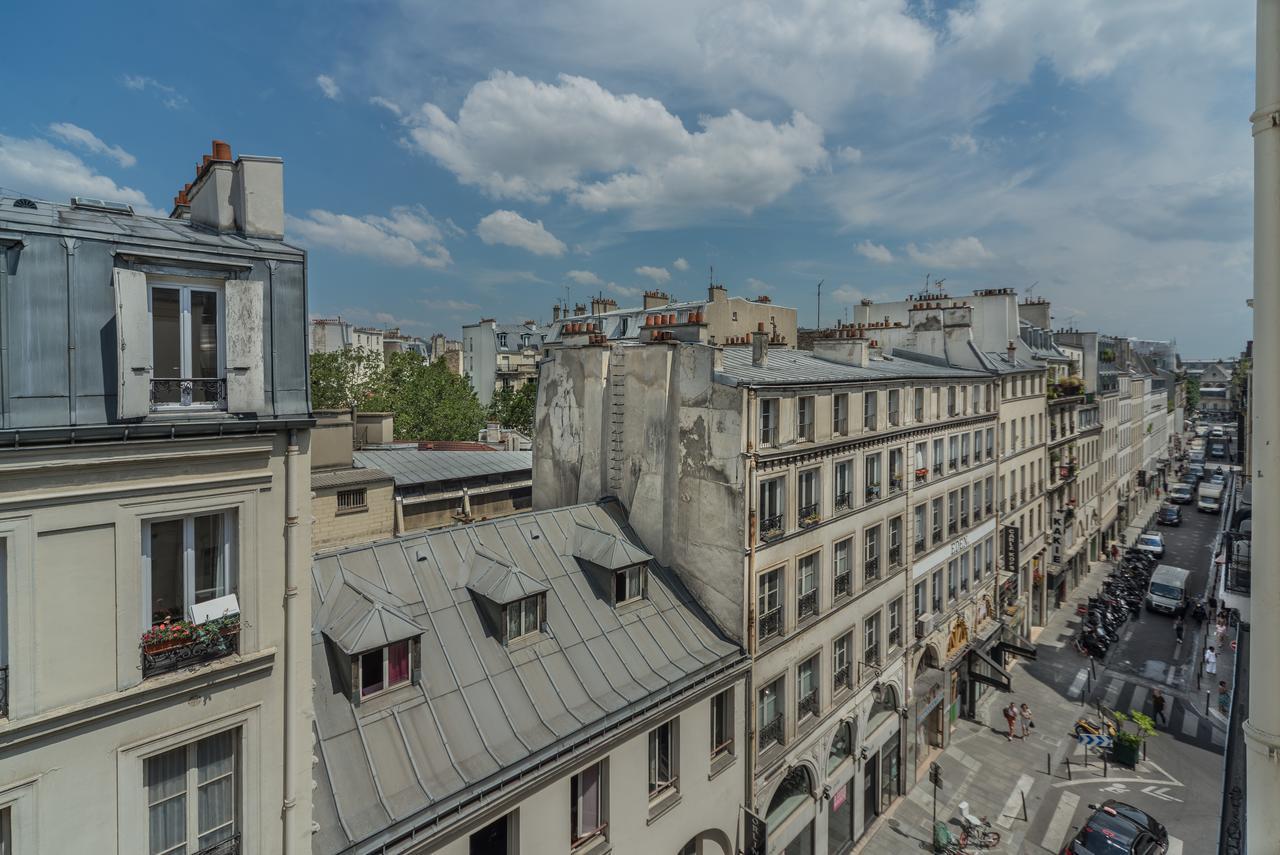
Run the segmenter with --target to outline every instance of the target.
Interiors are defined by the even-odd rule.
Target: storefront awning
[[[1037,657],[1037,651],[1033,645],[1013,632],[1006,626],[999,642],[994,646],[994,651],[1000,653],[1010,653],[1034,661]]]
[[[993,659],[980,649],[976,648],[970,651],[969,667],[968,672],[970,679],[989,685],[1006,692],[1011,691],[1011,675]]]

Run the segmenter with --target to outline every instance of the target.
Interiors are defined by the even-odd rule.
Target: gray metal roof
[[[484,477],[532,470],[532,451],[450,451],[407,449],[366,449],[355,451],[353,457],[358,466],[370,469],[380,469],[393,477],[397,486],[416,485],[458,479]]]
[[[962,369],[898,357],[869,359],[867,367],[850,366],[817,358],[807,351],[775,348],[770,349],[766,366],[753,366],[751,347],[724,347],[722,373],[742,385],[798,385],[811,383],[866,382],[914,378],[931,379],[955,378],[961,380],[977,379],[986,376],[984,372]]]
[[[385,589],[350,572],[341,569],[332,579],[328,590],[323,595],[324,605],[315,618],[316,627],[346,654],[350,655],[374,650],[395,642],[420,636],[424,628],[409,618],[405,611],[406,603]]]
[[[507,605],[535,594],[544,592],[549,588],[546,584],[532,577],[517,566],[490,552],[481,546],[475,546],[467,562],[470,571],[466,588],[500,605]],[[419,552],[419,560],[427,560],[430,554],[423,550]]]
[[[625,539],[589,525],[578,524],[575,529],[573,553],[575,557],[589,561],[596,565],[606,569],[613,570],[650,561],[654,557]]]
[[[314,851],[319,854],[375,851],[384,842],[438,817],[444,829],[484,806],[483,794],[544,762],[574,762],[571,746],[742,661],[744,654],[717,631],[670,570],[650,562],[646,601],[619,614],[595,575],[573,557],[574,531],[581,524],[636,544],[616,502],[605,502],[521,514],[483,523],[408,536],[318,556],[312,566],[316,628],[337,578],[357,577],[403,602],[409,619],[421,625],[421,680],[354,707],[340,682],[344,660],[317,630],[313,636],[317,753]],[[546,584],[546,635],[536,642],[511,649],[503,645],[466,586],[477,547]]]
[[[393,480],[389,474],[376,468],[347,468],[329,471],[312,472],[311,483],[312,489],[327,489],[359,486]]]

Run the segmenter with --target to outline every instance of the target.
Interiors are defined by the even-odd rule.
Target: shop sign
[[[1016,573],[1018,566],[1019,546],[1019,530],[1014,526],[1003,526],[1001,533],[1001,547],[1004,570],[1008,573]]]
[[[755,814],[749,810],[743,807],[744,821],[743,855],[766,855],[768,842],[767,825],[765,819]]]
[[[831,805],[832,810],[839,810],[845,803],[847,799],[847,786],[840,786],[832,796]]]
[[[956,652],[962,648],[968,643],[969,635],[967,624],[962,616],[957,616],[953,623],[949,636],[947,656],[949,660]]]

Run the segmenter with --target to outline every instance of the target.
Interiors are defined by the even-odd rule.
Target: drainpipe
[[[757,726],[754,693],[754,658],[756,654],[756,622],[755,555],[758,532],[758,510],[756,506],[758,492],[754,484],[756,461],[754,450],[756,399],[756,391],[751,388],[747,391],[744,422],[746,433],[745,475],[747,490],[747,524],[748,548],[745,586],[746,601],[745,605],[746,623],[744,638],[746,650],[753,660],[752,668],[748,671],[745,689],[745,732],[747,745],[745,752],[746,799],[749,807],[755,810],[754,793],[754,782]]]
[[[1254,374],[1268,381],[1254,384],[1252,419],[1253,502],[1258,511],[1254,518],[1274,521],[1280,514],[1280,391],[1273,379],[1280,374],[1280,343],[1276,331],[1280,326],[1280,243],[1275,236],[1280,226],[1280,0],[1257,0],[1256,110],[1251,117],[1254,146]],[[1270,655],[1251,658],[1249,717],[1242,726],[1247,750],[1247,852],[1273,852],[1280,834],[1280,765],[1280,659]],[[1280,648],[1280,623],[1271,618],[1280,611],[1280,577],[1270,571],[1280,560],[1280,539],[1275,526],[1255,526],[1253,537],[1256,564],[1266,569],[1255,578],[1251,596],[1251,613],[1265,618],[1252,622],[1252,646],[1269,654]]]
[[[295,661],[304,645],[296,642],[294,637],[305,629],[298,626],[298,583],[301,576],[299,565],[305,558],[300,547],[300,539],[303,533],[300,523],[299,455],[298,430],[291,427],[288,432],[284,477],[285,499],[285,556],[283,687],[284,693],[283,752],[282,855],[292,855],[295,851],[297,812],[296,728],[300,714],[297,696],[298,669]]]

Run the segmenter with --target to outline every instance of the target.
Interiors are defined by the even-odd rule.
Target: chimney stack
[[[671,301],[669,295],[664,292],[656,290],[649,290],[644,293],[644,303],[643,308],[647,310],[667,305]]]
[[[1010,339],[1007,344],[1007,355],[1008,361],[1012,364],[1015,360],[1016,347],[1014,341]]]
[[[181,218],[186,214],[194,224],[220,232],[235,231],[246,236],[278,240],[284,236],[283,178],[283,160],[275,157],[242,156],[233,162],[230,144],[221,140],[212,140],[211,153],[204,155],[196,168],[196,180],[177,195],[171,218]]]
[[[561,313],[561,308],[559,304],[553,305],[553,322],[559,321]]]
[[[756,331],[752,333],[751,339],[752,351],[752,365],[758,367],[762,367],[768,365],[769,337],[764,328],[764,323],[760,322]]]

